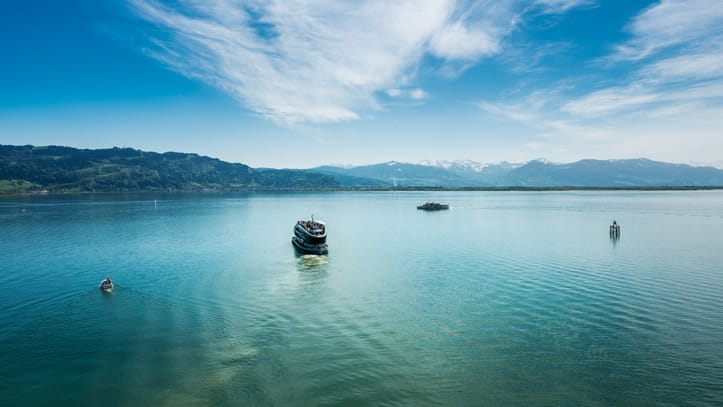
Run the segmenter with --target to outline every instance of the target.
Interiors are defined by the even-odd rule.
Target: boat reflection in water
[[[303,253],[320,255],[328,253],[328,246],[326,243],[326,226],[324,222],[314,220],[312,215],[311,221],[299,220],[294,228],[294,235],[292,238],[292,243],[296,249]]]

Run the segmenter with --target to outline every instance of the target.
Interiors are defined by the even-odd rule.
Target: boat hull
[[[295,235],[292,239],[292,243],[295,248],[299,251],[303,253],[310,254],[315,254],[320,255],[328,253],[328,246],[326,243],[316,244],[309,244]]]
[[[305,230],[301,227],[297,225],[294,230],[295,236],[307,243],[315,245],[322,244],[326,242],[326,234],[320,235],[312,235]]]

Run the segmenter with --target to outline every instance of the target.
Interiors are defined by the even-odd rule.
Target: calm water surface
[[[723,405],[723,191],[683,192],[417,192],[218,195],[137,195],[4,198],[0,205],[0,405],[460,405]],[[328,223],[329,256],[297,256],[290,242],[294,223],[313,214]],[[416,210],[416,205],[431,200],[451,203],[451,210],[430,213]],[[95,287],[108,275],[118,284],[112,294],[103,294]],[[614,218],[622,225],[621,239],[611,242],[607,228]]]

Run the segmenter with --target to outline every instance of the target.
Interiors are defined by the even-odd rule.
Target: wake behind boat
[[[326,254],[328,251],[328,246],[326,243],[326,226],[324,222],[320,221],[315,221],[312,216],[311,221],[301,220],[298,221],[294,228],[294,235],[292,238],[292,244],[299,250],[304,253],[315,254]]]

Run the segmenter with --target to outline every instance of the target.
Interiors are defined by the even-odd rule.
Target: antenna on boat
[[[314,218],[312,213],[311,215],[311,219],[313,223],[314,222]]]

